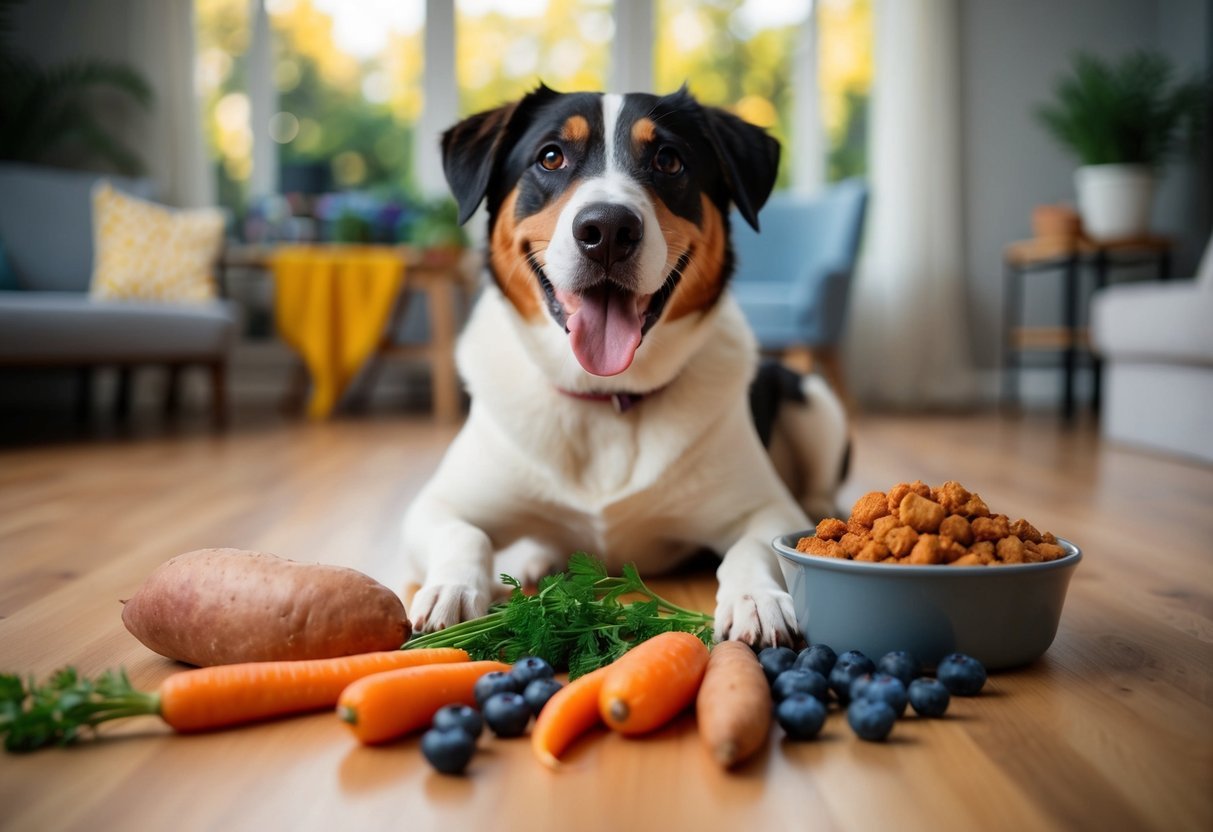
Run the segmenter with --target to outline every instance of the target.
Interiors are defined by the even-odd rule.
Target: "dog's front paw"
[[[738,640],[755,647],[784,646],[794,647],[801,639],[791,598],[786,591],[769,589],[756,589],[732,596],[718,596],[715,618],[714,635],[717,641]]]
[[[413,598],[411,611],[414,630],[421,632],[440,630],[466,620],[483,616],[488,610],[488,594],[469,586],[457,584],[425,585],[419,589]]]

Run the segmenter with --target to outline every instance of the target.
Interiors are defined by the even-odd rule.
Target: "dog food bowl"
[[[1057,539],[1067,554],[1050,562],[981,566],[916,565],[884,564],[805,555],[794,548],[801,537],[814,535],[810,531],[780,536],[773,541],[797,615],[799,625],[809,643],[826,643],[838,652],[855,648],[875,660],[893,650],[908,650],[929,666],[951,652],[963,652],[979,660],[989,669],[1004,669],[1028,664],[1045,653],[1055,636],[1069,583],[1082,554],[1069,540]]]

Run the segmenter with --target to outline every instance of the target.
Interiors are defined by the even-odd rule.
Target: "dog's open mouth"
[[[533,253],[527,259],[543,290],[551,317],[568,332],[573,353],[584,370],[596,376],[612,376],[624,372],[631,364],[645,334],[657,322],[680,280],[690,260],[690,251],[680,256],[661,287],[655,293],[640,295],[628,290],[607,279],[582,292],[570,292],[555,289]]]

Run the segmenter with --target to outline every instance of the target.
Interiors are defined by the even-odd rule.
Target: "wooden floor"
[[[360,749],[331,715],[323,714],[209,735],[176,738],[152,718],[135,720],[82,747],[0,759],[0,829],[569,829],[1162,829],[1213,830],[1213,469],[1102,444],[1089,427],[1062,429],[1048,416],[986,417],[861,418],[846,499],[906,479],[960,480],[998,508],[1079,543],[1086,556],[1074,579],[1057,639],[1045,658],[1027,669],[993,676],[982,697],[956,701],[948,720],[902,720],[887,744],[862,744],[833,712],[819,741],[805,745],[774,739],[755,763],[733,775],[719,774],[701,753],[690,717],[642,742],[595,734],[573,750],[567,770],[554,774],[535,764],[525,743],[485,739],[466,779],[431,774],[412,739],[381,749]],[[399,515],[437,463],[454,429],[433,427],[422,419],[381,416],[314,425],[267,417],[240,421],[221,438],[196,430],[0,449],[0,669],[42,675],[68,663],[90,673],[124,664],[137,686],[150,688],[178,667],[140,646],[121,626],[119,604],[160,561],[195,547],[234,546],[356,567],[397,588],[402,578],[395,552]],[[713,588],[709,567],[653,582],[675,601],[710,610]]]

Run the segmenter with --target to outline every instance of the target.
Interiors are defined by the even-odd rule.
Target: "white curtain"
[[[856,398],[865,405],[902,408],[957,407],[973,402],[976,390],[975,372],[969,351],[969,330],[966,318],[960,131],[959,12],[957,0],[876,0],[875,74],[868,163],[872,190],[865,247],[853,290],[846,348],[848,381]]]
[[[156,96],[145,145],[140,148],[148,165],[148,172],[157,182],[159,195],[165,202],[184,207],[201,207],[215,204],[214,178],[209,168],[202,127],[202,108],[195,80],[194,0],[128,0],[120,5],[110,2],[95,5],[108,8],[111,14],[121,16],[123,11],[132,33],[127,41],[130,48],[129,60],[153,86]]]

